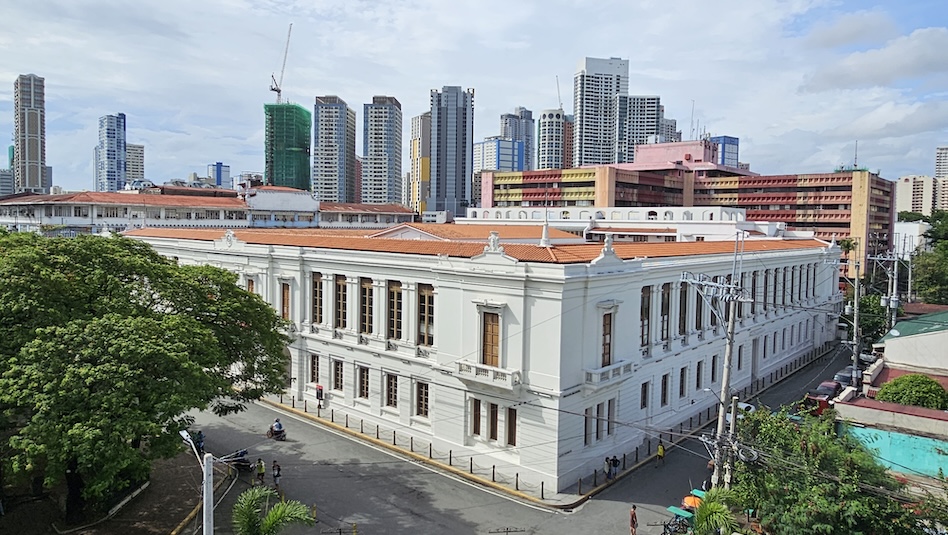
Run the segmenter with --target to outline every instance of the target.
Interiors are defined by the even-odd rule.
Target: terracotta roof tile
[[[252,244],[275,245],[343,250],[351,250],[470,258],[482,254],[486,242],[388,239],[384,238],[359,237],[355,232],[350,235],[319,234],[316,230],[272,229],[238,229],[233,231],[237,239]],[[667,257],[720,254],[731,255],[735,249],[732,241],[714,242],[624,243],[613,244],[616,255],[623,259]],[[504,243],[504,254],[521,261],[565,264],[590,262],[601,254],[602,244],[568,244],[546,247],[530,244]],[[223,229],[146,228],[127,232],[127,236],[138,237],[201,240],[208,241],[220,239],[224,233]],[[744,251],[749,253],[796,250],[825,247],[827,243],[812,239],[796,240],[765,240],[744,242]]]
[[[250,188],[251,191],[275,191],[282,192],[305,193],[311,193],[308,191],[299,189],[286,186],[278,186],[269,185],[265,186],[258,186]]]

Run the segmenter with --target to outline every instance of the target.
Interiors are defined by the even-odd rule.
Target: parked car
[[[854,367],[850,365],[838,371],[834,376],[833,381],[838,382],[844,388],[852,385],[852,375]],[[857,371],[857,382],[855,386],[858,386],[861,381],[861,371]]]
[[[737,407],[737,419],[740,420],[747,414],[754,412],[757,407],[751,404],[742,402],[738,402]],[[725,417],[726,423],[730,426],[731,420],[731,415],[729,407],[727,413],[726,411]]]
[[[838,381],[824,381],[813,391],[807,393],[803,401],[803,405],[804,409],[815,415],[821,415],[829,406],[829,402],[837,396],[842,391],[843,387]]]

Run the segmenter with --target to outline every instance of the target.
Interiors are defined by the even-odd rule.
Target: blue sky
[[[855,141],[859,142],[859,162],[891,179],[906,174],[933,174],[935,146],[948,145],[948,2],[940,0],[865,1],[799,0],[299,0],[101,1],[41,0],[34,2],[4,2],[0,54],[0,136],[9,140],[13,130],[12,87],[17,74],[33,72],[47,79],[47,160],[54,168],[54,182],[68,189],[92,189],[92,159],[98,116],[120,112],[128,114],[128,141],[146,144],[146,177],[159,182],[206,171],[206,164],[221,160],[237,172],[263,169],[263,104],[275,98],[269,90],[270,74],[279,70],[288,23],[294,23],[283,96],[310,108],[316,95],[337,94],[356,110],[361,130],[362,105],[377,94],[394,96],[402,102],[406,136],[411,117],[427,110],[430,89],[452,84],[475,88],[476,138],[499,134],[499,115],[521,105],[536,111],[557,106],[557,75],[565,108],[572,109],[572,77],[583,56],[630,58],[630,93],[661,95],[666,111],[688,138],[692,104],[702,131],[741,138],[741,158],[762,174],[820,172],[852,161]]]

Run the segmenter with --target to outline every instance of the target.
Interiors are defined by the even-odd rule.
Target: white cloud
[[[18,73],[33,72],[47,78],[48,156],[57,183],[69,188],[91,188],[91,159],[98,116],[124,111],[128,116],[130,142],[145,143],[147,177],[160,181],[202,171],[209,162],[224,161],[235,171],[263,169],[263,103],[272,101],[269,76],[280,69],[288,22],[294,22],[283,96],[310,108],[315,94],[337,94],[356,110],[361,130],[362,104],[377,94],[394,95],[401,101],[406,121],[427,109],[430,89],[452,84],[476,88],[476,137],[497,134],[499,114],[521,104],[536,111],[557,106],[556,75],[566,109],[572,108],[572,74],[583,56],[630,58],[631,92],[661,95],[668,114],[688,136],[692,99],[697,120],[712,133],[741,137],[741,158],[763,173],[819,172],[851,159],[853,139],[860,139],[860,161],[895,173],[930,172],[932,147],[948,140],[944,79],[930,74],[920,86],[906,87],[903,81],[945,67],[936,53],[946,49],[943,29],[921,29],[893,39],[886,21],[898,12],[869,11],[840,14],[834,0],[722,0],[712,3],[701,0],[630,2],[626,0],[222,0],[139,0],[133,13],[116,0],[92,4],[49,0],[4,6],[4,20],[11,20],[0,39],[0,137],[12,132],[12,84]],[[870,43],[859,36],[864,32],[892,38],[883,48],[844,55],[832,48]]]

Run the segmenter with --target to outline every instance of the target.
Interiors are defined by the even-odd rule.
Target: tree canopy
[[[46,485],[54,485],[72,473],[84,498],[100,499],[148,475],[152,459],[173,455],[181,447],[178,431],[188,426],[187,410],[210,408],[219,414],[239,410],[265,393],[281,391],[285,387],[287,359],[284,352],[288,339],[281,333],[284,323],[263,299],[238,287],[236,275],[210,266],[182,266],[157,254],[149,245],[122,237],[49,238],[27,233],[0,233],[0,407],[7,414],[12,454],[8,462],[14,473],[44,474]]]
[[[908,496],[899,482],[887,473],[862,444],[847,435],[836,435],[833,411],[828,411],[821,417],[808,416],[801,422],[791,420],[786,412],[771,415],[766,411],[756,411],[742,419],[739,434],[742,448],[752,448],[760,454],[757,462],[737,462],[735,492],[741,503],[755,510],[767,532],[776,535],[793,535],[801,533],[848,533],[856,535],[905,535],[919,533],[918,523],[927,519],[944,521],[944,501],[936,498],[922,500]]]
[[[941,242],[948,240],[948,211],[936,210],[926,220],[932,227],[924,234],[930,240],[932,245],[936,245]]]
[[[948,392],[939,382],[932,378],[921,374],[908,374],[896,378],[884,384],[876,396],[877,400],[941,410],[948,410]]]
[[[897,217],[897,221],[902,222],[920,222],[918,221],[927,222],[929,217],[923,214],[914,212],[904,211],[899,211]]]
[[[262,486],[254,486],[240,494],[232,512],[232,522],[235,532],[239,535],[276,535],[291,524],[313,525],[314,519],[310,516],[307,507],[297,500],[277,501],[278,495],[274,489]],[[267,507],[271,500],[275,502],[272,507]]]
[[[948,242],[943,241],[934,246],[931,251],[923,252],[915,257],[914,274],[918,297],[924,302],[934,304],[948,304]]]
[[[886,308],[882,307],[880,301],[880,296],[876,295],[863,295],[859,301],[860,323],[860,329],[862,333],[861,342],[863,348],[868,348],[886,333],[886,319],[889,312]],[[850,338],[852,334],[853,314],[848,314],[844,316],[850,321],[847,322]]]

